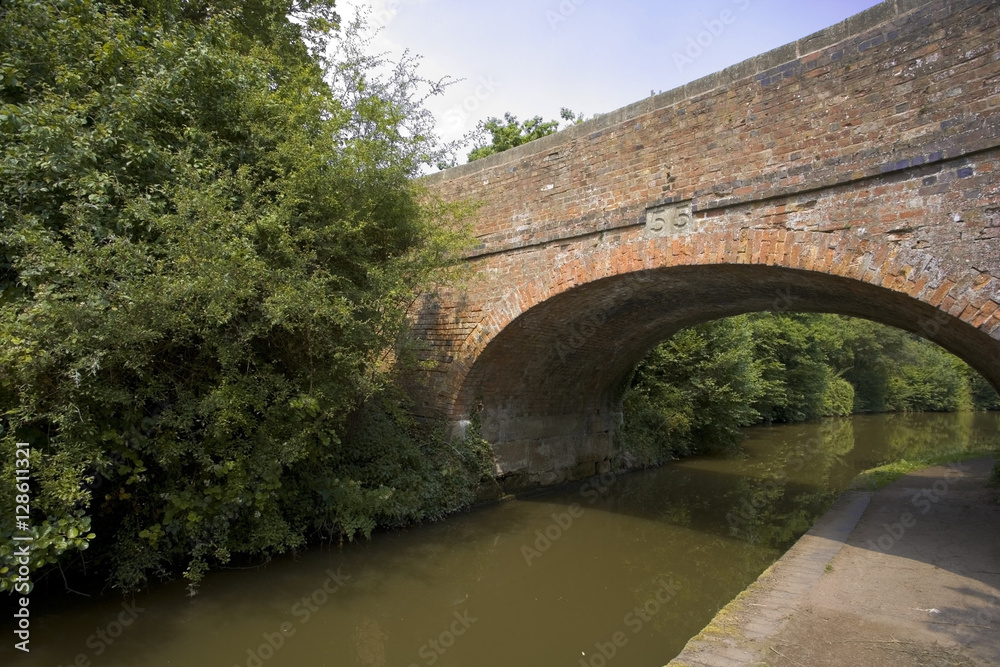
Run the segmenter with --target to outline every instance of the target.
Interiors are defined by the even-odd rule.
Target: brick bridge
[[[722,317],[760,310],[832,312],[875,320],[920,334],[960,356],[1000,388],[1000,0],[950,1],[889,0],[830,28],[699,80],[509,151],[424,178],[432,193],[448,201],[479,201],[475,224],[480,246],[467,258],[476,271],[461,290],[442,291],[418,305],[415,326],[437,366],[425,376],[417,411],[449,419],[460,430],[478,412],[484,437],[494,445],[499,473],[514,486],[549,484],[605,471],[613,458],[622,384],[632,367],[655,345],[683,327]]]

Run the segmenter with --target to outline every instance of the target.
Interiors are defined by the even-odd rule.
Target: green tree
[[[404,59],[387,79],[374,74],[380,61],[364,54],[357,20],[340,29],[332,0],[183,2],[175,0],[10,0],[0,14],[0,414],[2,461],[0,529],[5,549],[13,532],[14,443],[31,442],[36,568],[66,561],[91,542],[109,557],[116,586],[141,587],[149,573],[181,568],[196,583],[210,564],[241,556],[265,556],[302,545],[310,535],[367,534],[376,523],[437,515],[469,500],[468,486],[479,479],[484,453],[475,441],[456,453],[442,438],[426,438],[396,413],[391,387],[392,351],[400,339],[408,306],[449,265],[463,234],[436,223],[457,213],[429,203],[411,177],[441,154],[415,87],[441,85],[418,78]],[[349,440],[351,424],[391,424],[405,450],[367,455]],[[0,549],[0,588],[10,587],[12,560]],[[446,489],[434,477],[443,470],[456,481]],[[320,56],[328,41],[338,48],[329,60]]]
[[[623,395],[623,421],[617,437],[628,463],[650,465],[688,454],[735,447],[741,438],[738,428],[760,422],[796,422],[816,418],[877,411],[953,411],[994,408],[1000,401],[995,391],[965,363],[933,344],[906,332],[869,321],[829,314],[756,313],[706,323],[680,332],[653,349],[637,366]]]
[[[972,404],[965,363],[940,348],[914,337],[907,339],[903,347],[903,354],[895,360],[894,369],[889,379],[886,403],[888,410],[893,412],[956,411],[970,410]]]
[[[837,360],[837,368],[855,389],[855,413],[884,412],[889,409],[888,400],[889,381],[893,371],[893,360],[899,357],[904,344],[905,332],[867,320],[829,316],[840,325],[843,353]]]
[[[754,404],[764,422],[794,422],[842,413],[847,401],[847,393],[844,386],[836,380],[836,374],[830,362],[840,343],[836,329],[827,322],[822,315],[785,313],[777,314],[762,313],[750,316],[757,358],[763,365],[763,375],[769,389]]]
[[[516,117],[507,111],[503,120],[491,116],[486,122],[481,121],[477,129],[477,137],[474,148],[468,155],[469,162],[509,149],[556,132],[560,123],[558,120],[544,121],[540,115],[521,122]],[[560,112],[560,117],[570,124],[580,123],[584,118],[583,114],[576,114],[564,106]]]
[[[652,465],[687,454],[734,449],[742,439],[738,427],[756,422],[760,415],[753,405],[768,388],[762,377],[762,366],[754,357],[754,347],[747,315],[707,323],[681,331],[654,349],[636,369],[625,395],[623,405],[624,421],[618,440],[633,464]]]
[[[966,373],[969,383],[974,409],[979,410],[1000,410],[1000,394],[978,373],[974,371],[971,367],[967,367]]]
[[[838,371],[856,387],[857,412],[936,411],[960,411],[974,408],[973,387],[982,392],[984,400],[980,409],[988,407],[990,393],[996,395],[985,381],[962,361],[942,348],[913,334],[866,320],[829,316],[839,328],[844,353],[838,361]]]

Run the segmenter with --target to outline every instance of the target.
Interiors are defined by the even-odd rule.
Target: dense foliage
[[[906,332],[865,320],[822,314],[759,313],[713,321],[679,332],[653,350],[636,368],[623,398],[624,420],[618,439],[631,463],[651,465],[683,455],[736,447],[741,439],[739,427],[758,423],[789,422],[867,412],[951,411],[1000,408],[1000,398],[990,385],[963,362],[937,346]]]
[[[493,116],[481,122],[476,129],[474,147],[468,155],[469,162],[495,154],[556,132],[559,128],[560,121],[556,120],[544,121],[540,115],[521,122],[516,117],[507,111],[502,120]],[[584,118],[583,114],[576,114],[567,108],[561,108],[560,117],[569,124],[581,123]]]
[[[472,489],[488,466],[488,452],[475,437],[458,446],[409,420],[391,386],[390,370],[409,304],[448,264],[462,234],[434,223],[454,213],[426,203],[411,177],[440,156],[420,101],[439,84],[419,80],[405,61],[383,79],[373,73],[385,63],[364,54],[357,23],[339,27],[332,0],[9,0],[0,11],[0,433],[3,465],[0,495],[0,590],[11,585],[15,442],[31,443],[33,569],[70,561],[92,542],[119,587],[141,587],[149,574],[181,567],[194,583],[209,565],[238,555],[265,556],[296,547],[313,535],[350,537],[379,525],[440,515],[469,501]]]
[[[642,463],[652,464],[674,457],[726,446],[739,440],[739,426],[756,421],[759,413],[752,403],[767,392],[763,365],[755,357],[750,329],[745,325],[746,318],[731,318],[710,324],[683,330],[654,349],[640,364],[624,397],[624,427],[621,433],[628,455]]]

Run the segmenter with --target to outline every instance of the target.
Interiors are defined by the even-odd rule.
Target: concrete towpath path
[[[668,666],[726,667],[744,665],[783,667],[814,667],[851,665],[928,667],[977,665],[1000,666],[1000,491],[986,486],[994,461],[979,459],[925,469],[908,475],[876,492],[851,491],[842,496],[825,516],[750,587],[717,616]]]

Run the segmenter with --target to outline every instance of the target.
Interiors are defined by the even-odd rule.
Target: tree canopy
[[[618,439],[629,462],[651,465],[684,455],[737,448],[741,438],[740,427],[761,423],[786,423],[866,412],[950,411],[1000,409],[1000,395],[964,362],[935,345],[906,332],[869,321],[827,314],[757,313],[713,321],[681,331],[655,348],[636,368],[623,395],[624,422]]]
[[[441,514],[465,503],[482,467],[482,450],[448,447],[419,435],[390,388],[391,362],[411,301],[442,273],[462,240],[460,229],[437,224],[454,213],[428,202],[411,177],[441,153],[420,102],[442,84],[421,80],[406,59],[380,79],[381,60],[366,54],[359,22],[342,24],[331,0],[9,0],[0,14],[0,424],[3,468],[0,483],[0,588],[11,586],[15,442],[30,442],[35,568],[71,560],[91,542],[100,546],[115,585],[140,587],[151,572],[170,573],[178,564],[195,583],[209,564],[240,555],[264,556],[299,546],[310,536],[367,534],[374,525]]]
[[[544,121],[540,115],[521,122],[509,112],[505,112],[503,120],[493,117],[479,123],[474,147],[467,157],[470,162],[493,154],[498,153],[556,132],[559,128],[560,121],[556,120]],[[561,118],[571,124],[581,123],[584,118],[583,114],[577,114],[564,107],[559,114]]]

